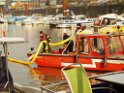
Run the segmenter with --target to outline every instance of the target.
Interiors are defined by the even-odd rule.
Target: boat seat
[[[112,88],[108,87],[97,87],[91,88],[91,85],[88,77],[85,70],[82,66],[83,65],[79,64],[75,63],[75,64],[70,65],[63,68],[62,67],[62,71],[67,81],[71,91],[71,93],[93,93],[93,90],[102,90],[100,89],[105,90],[106,90],[106,89],[110,91],[114,91],[111,93],[117,93],[117,91]],[[70,68],[71,65],[71,67],[74,66],[77,65],[79,65],[74,68]]]

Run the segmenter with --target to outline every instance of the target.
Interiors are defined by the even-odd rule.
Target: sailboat
[[[88,19],[90,18],[87,19],[85,15],[76,15],[71,11],[68,9],[67,10],[66,4],[66,0],[63,0],[63,10],[62,14],[59,14],[54,17],[54,18],[55,19],[50,21],[50,26],[55,27],[61,27],[59,28],[64,27],[73,27],[71,26],[75,25],[79,23],[84,24],[86,25],[89,24],[93,25],[94,20]]]

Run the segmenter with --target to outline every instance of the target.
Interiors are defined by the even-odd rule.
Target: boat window
[[[124,36],[121,36],[122,43],[124,44]]]
[[[110,54],[114,54],[115,52],[120,53],[118,52],[123,52],[123,49],[120,41],[118,37],[112,37],[111,39],[107,41],[108,49]]]
[[[110,25],[110,23],[109,19],[104,19],[102,23],[104,25]]]
[[[78,43],[79,45],[78,44],[79,48],[78,46],[79,54],[81,53],[82,54],[89,54],[89,48],[87,39],[83,38],[80,38]]]
[[[116,24],[116,20],[114,19],[107,19],[105,18],[102,23],[104,25],[112,25]]]
[[[104,54],[105,54],[104,50],[104,46],[103,43],[102,38],[92,38],[91,37],[90,42],[92,45],[92,49],[93,53]]]
[[[85,17],[81,17],[80,20],[85,20]]]
[[[116,24],[116,20],[114,19],[112,20],[110,20],[110,25],[112,25]]]

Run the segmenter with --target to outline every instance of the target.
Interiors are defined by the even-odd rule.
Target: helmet
[[[77,23],[77,26],[82,26],[81,23]]]

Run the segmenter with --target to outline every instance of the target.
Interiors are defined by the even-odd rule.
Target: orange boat
[[[84,35],[76,35],[75,47],[75,51],[72,52],[67,54],[63,54],[58,52],[56,53],[39,53],[35,61],[38,66],[51,67],[56,67],[60,68],[68,65],[74,63],[81,63],[87,70],[91,70],[108,71],[112,71],[123,70],[124,68],[124,36],[120,34],[116,34],[112,35],[109,34],[105,35],[94,34],[86,35],[82,34]],[[29,58],[31,55],[32,54],[28,54]]]

